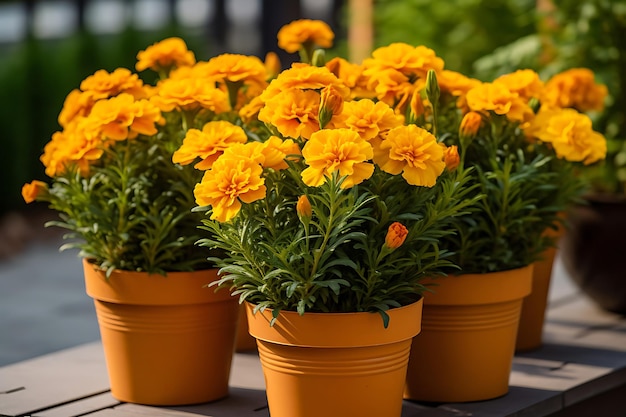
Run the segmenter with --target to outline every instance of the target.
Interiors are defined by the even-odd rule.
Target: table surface
[[[604,411],[593,413],[603,417],[626,415],[626,318],[599,309],[570,285],[564,285],[561,281],[556,292],[552,291],[544,329],[544,344],[540,349],[515,355],[510,381],[510,392],[503,397],[487,401],[452,404],[424,404],[404,401],[402,417],[453,417],[466,416],[479,417],[558,416],[589,415],[583,406],[598,398],[593,408],[597,412],[600,403],[606,405]],[[262,371],[257,353],[236,353],[233,359],[229,397],[215,402],[193,406],[169,407],[152,407],[118,402],[110,394],[101,343],[95,342],[56,352],[0,368],[0,416],[70,417],[87,415],[91,417],[185,417],[202,416],[225,417],[269,417],[265,395]]]

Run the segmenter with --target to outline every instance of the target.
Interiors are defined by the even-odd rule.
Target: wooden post
[[[348,7],[348,50],[349,60],[354,63],[361,63],[363,59],[369,56],[373,48],[373,0],[349,0]]]

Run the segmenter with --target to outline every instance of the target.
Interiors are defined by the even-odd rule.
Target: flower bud
[[[298,200],[296,206],[296,210],[299,217],[300,218],[310,218],[312,215],[312,208],[309,200],[307,196],[305,195],[301,195]]]
[[[402,224],[398,222],[394,222],[389,226],[387,234],[385,240],[385,245],[391,249],[395,249],[402,245],[406,239],[408,233],[408,229]]]
[[[281,71],[281,64],[279,56],[274,52],[271,51],[266,54],[264,63],[266,71],[267,79],[270,80],[276,77]]]
[[[313,53],[312,59],[310,64],[317,67],[321,67],[325,66],[326,62],[325,51],[322,49],[316,49]]]
[[[449,147],[445,147],[444,152],[444,161],[449,172],[450,171],[454,171],[458,166],[460,162],[460,157],[458,151],[457,145],[453,145]]]
[[[323,88],[321,92],[320,106],[318,115],[319,121],[320,129],[324,128],[334,115],[340,114],[343,108],[343,98],[335,88],[329,85]]]
[[[412,93],[409,105],[408,120],[410,124],[416,121],[418,117],[424,113],[424,106],[422,101],[421,92],[417,87]]]
[[[42,193],[46,191],[48,187],[46,183],[38,180],[34,180],[30,183],[24,184],[22,188],[21,193],[23,198],[26,203],[30,203],[36,200]]]
[[[431,69],[428,71],[426,81],[425,89],[427,97],[430,102],[433,107],[438,103],[440,95],[440,90],[435,71]]]
[[[479,112],[469,111],[463,118],[460,124],[459,131],[459,135],[462,141],[469,140],[473,139],[476,135],[481,126],[482,122],[482,118]]]

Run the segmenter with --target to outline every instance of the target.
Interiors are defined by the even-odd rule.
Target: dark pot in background
[[[606,197],[591,196],[587,198],[588,204],[573,206],[568,215],[570,226],[560,243],[560,254],[564,267],[572,279],[584,293],[590,297],[596,304],[606,310],[626,315],[626,197],[621,199]]]

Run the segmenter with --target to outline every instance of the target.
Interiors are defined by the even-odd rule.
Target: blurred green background
[[[595,118],[596,128],[610,137],[612,153],[603,168],[609,175],[598,180],[608,190],[619,190],[626,182],[626,120],[625,116],[626,40],[626,0],[450,0],[438,2],[427,0],[374,0],[374,47],[397,41],[433,48],[446,62],[446,67],[486,81],[519,68],[534,68],[545,78],[566,68],[584,66],[595,71],[599,81],[608,85],[610,93],[606,112]],[[0,213],[25,207],[20,195],[21,185],[33,179],[46,180],[39,158],[44,145],[58,128],[56,119],[66,95],[86,77],[101,68],[110,71],[118,67],[134,68],[136,53],[149,45],[168,36],[182,36],[200,60],[224,51],[225,21],[216,20],[201,27],[186,27],[172,17],[157,29],[139,29],[130,23],[115,34],[97,34],[86,25],[79,25],[70,35],[48,38],[37,37],[34,27],[27,25],[23,36],[16,40],[0,40],[0,163],[4,176],[0,184],[1,201]],[[296,17],[320,18],[302,5],[295,8],[296,0],[228,0],[213,3],[238,7],[243,14],[255,10],[261,15],[252,20],[248,17],[233,35],[245,35],[237,42],[250,46],[250,50],[234,50],[227,48],[229,52],[263,55],[266,49],[250,27],[261,19],[274,21],[270,32],[275,34],[279,26]],[[346,1],[309,2],[309,6],[323,3],[331,9],[329,17],[338,36],[338,44],[345,40]],[[0,21],[10,6],[55,2],[20,2],[0,1]],[[272,5],[283,14],[262,9],[260,3]],[[166,1],[168,7],[174,7],[177,1]]]

